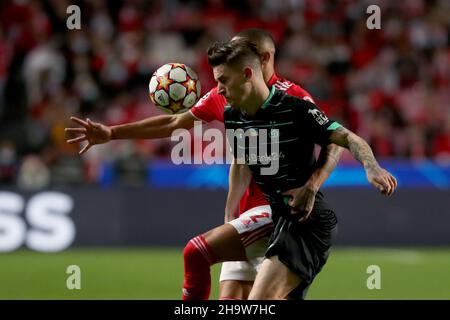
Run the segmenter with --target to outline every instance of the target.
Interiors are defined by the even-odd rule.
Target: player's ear
[[[267,52],[262,52],[260,55],[261,63],[264,64],[268,63],[270,59],[270,53],[266,51]]]
[[[245,67],[244,70],[244,75],[246,79],[246,80],[250,80],[251,79],[253,75],[253,71],[251,67]]]

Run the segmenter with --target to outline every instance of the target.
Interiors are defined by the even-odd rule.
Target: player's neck
[[[261,84],[256,85],[246,104],[246,108],[245,113],[251,116],[255,114],[267,100],[270,94],[270,90],[269,89],[265,83],[261,82]]]
[[[268,67],[267,67],[263,69],[263,77],[266,84],[269,83],[270,80],[275,73],[275,72],[274,68]]]

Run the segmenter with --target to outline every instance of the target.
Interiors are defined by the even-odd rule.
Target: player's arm
[[[196,119],[190,112],[185,112],[177,115],[163,115],[147,118],[139,121],[113,126],[109,126],[96,122],[91,121],[90,119],[84,120],[74,117],[69,118],[81,127],[73,128],[66,128],[65,131],[67,132],[79,134],[79,136],[66,141],[70,144],[85,141],[89,142],[86,146],[82,148],[79,154],[83,154],[93,145],[106,143],[113,139],[152,139],[169,137],[174,130],[180,128],[188,129],[192,128]]]
[[[316,168],[306,183],[301,187],[292,189],[282,194],[290,197],[288,204],[293,208],[292,211],[293,214],[298,214],[302,217],[298,220],[301,222],[309,218],[315,203],[315,197],[320,188],[336,167],[342,153],[343,149],[335,144],[329,144],[328,146],[322,147],[316,164]]]
[[[313,173],[308,181],[305,185],[308,188],[315,194],[320,188],[330,175],[337,165],[341,156],[343,149],[339,146],[335,144],[330,144],[326,146],[322,146],[316,165],[316,169]],[[314,100],[308,92],[299,86],[295,85],[290,88],[291,94],[298,97],[302,97],[302,99],[310,102],[315,104]],[[312,210],[312,206],[310,209]]]
[[[311,187],[313,191],[317,192],[325,181],[326,181],[336,167],[340,159],[343,149],[343,148],[333,143],[321,148],[321,149],[316,165],[316,170],[315,170],[306,184]]]
[[[379,166],[370,147],[366,141],[349,130],[341,126],[331,132],[330,139],[331,142],[346,148],[350,151],[354,158],[360,162],[364,167],[369,182],[379,190],[382,194],[391,195],[395,190],[397,186],[397,181],[389,172]]]
[[[237,164],[235,158],[230,166],[229,177],[229,185],[226,205],[225,210],[225,223],[230,221],[235,218],[234,214],[239,208],[239,204],[241,199],[248,187],[250,183],[252,178],[252,174],[250,170],[247,165],[243,164]]]
[[[314,206],[315,196],[323,184],[328,178],[336,167],[342,154],[343,148],[335,144],[329,144],[326,146],[322,146],[319,156],[316,163],[316,168],[306,183],[302,187],[291,190],[284,194],[291,197],[290,204],[294,208],[293,212],[301,214],[302,218],[299,221],[303,221],[307,219],[311,213]],[[304,100],[314,103],[314,101],[308,92],[307,92],[302,88],[298,86],[292,86],[289,93],[294,96],[300,97]]]

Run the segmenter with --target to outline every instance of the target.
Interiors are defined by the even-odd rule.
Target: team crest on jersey
[[[308,112],[308,114],[312,114],[312,115],[314,118],[319,124],[320,125],[326,124],[329,120],[326,115],[319,110],[317,109],[309,109]]]

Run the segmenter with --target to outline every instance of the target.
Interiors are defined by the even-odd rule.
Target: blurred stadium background
[[[248,27],[265,28],[273,34],[277,44],[277,72],[307,89],[322,109],[370,142],[377,156],[399,180],[399,191],[387,200],[368,187],[363,173],[347,152],[324,188],[340,219],[340,233],[337,247],[310,292],[309,299],[450,299],[450,293],[450,21],[450,4],[447,0],[367,1],[285,0],[198,0],[56,1],[6,0],[0,2],[0,299],[179,299],[182,280],[182,246],[192,237],[222,223],[227,184],[227,166],[174,166],[170,161],[171,140],[119,141],[92,148],[84,157],[77,156],[78,146],[67,146],[63,128],[70,125],[69,116],[78,115],[109,124],[120,124],[160,113],[148,100],[148,80],[155,69],[166,62],[182,62],[192,67],[199,73],[204,93],[215,85],[207,64],[205,50],[212,41],[229,39],[235,32]],[[373,3],[381,7],[381,30],[368,30],[366,8]],[[81,9],[81,30],[68,30],[66,7],[76,3]],[[82,290],[68,290],[66,268],[70,265],[80,265]],[[381,267],[381,290],[369,290],[366,285],[370,264]],[[217,297],[218,266],[213,269],[213,298]],[[222,128],[222,124],[212,123],[212,127]]]

